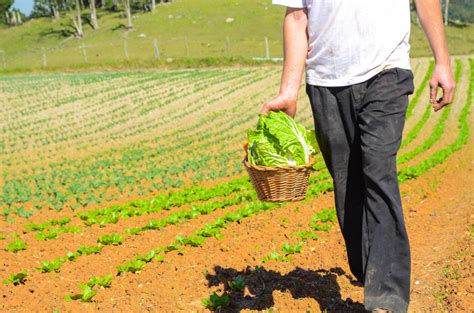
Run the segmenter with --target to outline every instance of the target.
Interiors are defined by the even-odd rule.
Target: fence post
[[[129,60],[128,47],[127,41],[125,38],[124,43],[124,52],[126,60]]]
[[[225,40],[226,44],[226,51],[228,55],[230,51],[230,39],[227,35],[226,37],[226,42]]]
[[[158,40],[155,38],[153,42],[154,50],[154,54],[156,59],[159,59],[160,55],[158,44]]]
[[[88,59],[86,49],[84,45],[84,43],[82,43],[81,47],[84,60],[85,63],[88,63]]]
[[[265,37],[265,44],[266,58],[270,58],[270,54],[269,47],[268,37]]]
[[[186,56],[189,56],[189,49],[188,40],[188,36],[185,36],[185,42]]]
[[[47,67],[47,60],[46,51],[44,47],[42,47],[42,61],[43,67]]]

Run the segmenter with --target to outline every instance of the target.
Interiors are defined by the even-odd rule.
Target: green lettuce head
[[[315,135],[314,131],[307,130],[304,126],[295,122],[292,118],[282,111],[276,112],[271,111],[268,115],[260,114],[256,130],[247,130],[249,144],[248,149],[248,158],[250,163],[254,165],[269,166],[291,166],[307,164],[310,162],[310,156],[318,151]]]

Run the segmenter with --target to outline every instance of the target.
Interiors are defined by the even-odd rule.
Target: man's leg
[[[361,166],[361,158],[360,141],[356,125],[356,115],[352,105],[353,101],[350,87],[334,88],[329,88],[307,85],[307,93],[309,97],[314,117],[317,140],[326,164],[333,178],[335,191],[335,200],[338,219],[343,236],[345,240],[350,268],[355,277],[360,281],[364,281],[364,270],[362,256],[362,219],[364,200],[364,184]]]
[[[366,193],[363,228],[363,237],[365,268],[365,306],[367,310],[382,308],[389,309],[399,313],[406,311],[409,303],[410,281],[410,254],[409,243],[406,231],[402,209],[397,174],[396,155],[400,146],[408,101],[408,94],[413,93],[413,77],[411,71],[399,69],[392,69],[383,72],[367,83],[367,90],[361,107],[357,108],[358,114],[358,124],[361,142],[363,174]]]

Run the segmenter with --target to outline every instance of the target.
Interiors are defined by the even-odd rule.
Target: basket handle
[[[248,143],[249,145],[248,141],[244,141],[243,143],[242,141],[244,151],[245,153],[245,157],[249,156],[248,155]]]

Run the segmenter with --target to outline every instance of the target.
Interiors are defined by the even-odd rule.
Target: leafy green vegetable
[[[1,234],[0,235],[0,240],[5,240],[7,237],[5,235]]]
[[[37,270],[43,273],[45,273],[55,271],[59,271],[62,265],[63,262],[64,264],[65,259],[61,258],[57,258],[57,259],[50,261],[46,260],[40,261],[40,265],[41,266],[37,267]]]
[[[332,225],[330,224],[329,224],[312,223],[308,226],[314,231],[322,231],[326,232],[332,229]]]
[[[304,242],[299,242],[299,243],[295,245],[291,245],[287,243],[284,243],[282,248],[282,252],[286,255],[297,254],[295,253],[300,253],[304,244]]]
[[[79,253],[75,252],[73,252],[69,251],[66,255],[67,260],[71,261],[75,261],[80,255]]]
[[[82,293],[80,294],[66,295],[64,299],[65,299],[65,301],[77,300],[81,300],[81,302],[91,302],[93,297],[98,293],[92,289],[92,287],[87,284],[81,284],[80,287],[82,291]]]
[[[148,263],[152,261],[153,259],[153,258],[157,257],[156,250],[150,250],[146,256],[137,256],[136,258],[137,262],[138,260],[141,261]]]
[[[116,234],[105,235],[99,238],[98,238],[97,242],[106,245],[118,245],[122,244],[124,238],[120,235],[115,233]]]
[[[211,310],[215,310],[224,308],[228,307],[230,303],[230,299],[228,295],[218,296],[215,291],[209,296],[211,297],[202,299],[202,302],[203,306]]]
[[[323,223],[330,222],[335,222],[336,220],[336,213],[335,209],[323,209],[323,210],[317,213],[312,217],[311,221],[313,222],[317,222],[319,221]]]
[[[87,255],[100,253],[103,247],[101,246],[85,246],[83,245],[78,248],[76,252],[80,255]]]
[[[14,253],[18,252],[22,250],[26,250],[27,248],[27,244],[19,239],[12,242],[10,242],[4,250],[7,251],[14,252]]]
[[[278,252],[274,252],[269,255],[264,257],[262,260],[263,264],[264,263],[271,261],[276,261],[289,262],[290,260],[290,258],[285,256],[281,256]]]
[[[28,274],[26,270],[19,273],[10,275],[8,279],[3,281],[4,284],[9,284],[11,283],[15,285],[24,284],[26,280],[26,278]]]
[[[96,285],[100,286],[105,288],[110,287],[113,278],[112,274],[109,274],[102,277],[103,278],[93,276],[93,278],[92,276],[87,284],[87,285],[92,288]]]
[[[182,245],[186,245],[196,247],[200,246],[204,243],[205,239],[204,237],[191,237],[176,236],[176,241]]]
[[[311,231],[301,231],[294,233],[291,235],[299,237],[304,240],[310,239],[315,240],[319,239],[318,238],[318,236],[314,233]]]
[[[135,260],[133,261],[129,261],[124,264],[117,266],[117,269],[119,273],[126,272],[130,272],[135,273],[141,270],[145,267],[146,264],[147,263],[141,260]]]
[[[229,287],[233,290],[237,290],[239,291],[243,290],[245,286],[245,282],[243,276],[239,275],[233,280],[228,282]]]
[[[318,151],[315,135],[314,131],[307,130],[304,126],[296,122],[289,116],[285,113],[281,111],[275,112],[270,111],[268,115],[260,114],[256,130],[247,130],[249,146],[248,147],[249,152],[248,154],[249,162],[254,165],[271,166],[277,166],[288,165],[293,166],[307,164],[310,162],[310,156]]]

